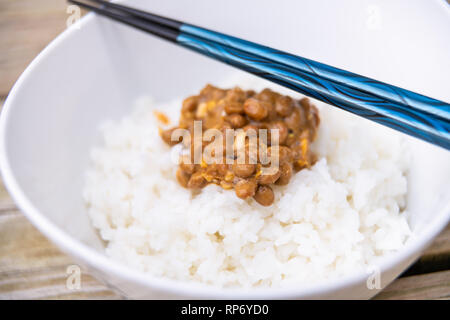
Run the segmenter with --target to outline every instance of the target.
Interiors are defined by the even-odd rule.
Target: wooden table
[[[62,253],[28,222],[16,207],[0,181],[0,299],[118,299],[123,298],[85,272],[82,273],[82,285],[80,290],[71,290],[67,288],[67,267],[73,264],[72,259]],[[45,46],[48,42],[65,29],[68,16],[66,12],[67,4],[62,0],[0,0],[0,105],[4,101],[14,82],[30,62]],[[447,226],[421,258],[411,268],[379,294],[375,299],[450,299],[450,226]]]

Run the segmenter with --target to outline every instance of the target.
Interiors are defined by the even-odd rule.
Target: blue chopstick
[[[266,79],[277,83],[332,105],[450,150],[450,104],[403,89],[307,59],[244,40],[128,7],[100,0],[90,0],[91,2],[100,3],[101,7],[93,6],[79,1],[69,0],[69,1],[126,24],[176,43],[180,45]]]
[[[187,48],[211,57],[248,72],[332,105],[413,136],[440,146],[450,150],[450,122],[418,110],[383,99],[366,93],[305,74],[261,57],[250,56],[245,52],[187,34],[180,34],[177,38],[178,43]]]
[[[192,35],[225,45],[225,46],[251,53],[302,71],[321,78],[353,88],[403,105],[435,115],[450,121],[450,104],[404,89],[337,68],[318,62],[261,45],[231,36],[188,24],[183,24],[180,28],[181,32]]]

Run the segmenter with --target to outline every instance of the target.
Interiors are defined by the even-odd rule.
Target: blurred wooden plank
[[[0,299],[116,299],[121,298],[105,285],[94,278],[84,270],[81,271],[81,289],[71,289],[66,285],[69,274],[67,270],[68,266],[74,265],[74,262],[51,243],[36,229],[28,222],[24,216],[16,211],[8,211],[0,214]]]
[[[430,273],[447,270],[450,270],[450,223],[434,240],[430,247],[426,249],[420,259],[406,271],[401,276],[409,276],[426,273]]]
[[[425,261],[434,259],[434,257],[439,256],[446,255],[450,255],[450,223],[435,239],[431,246],[425,251],[421,259]]]
[[[30,224],[22,214],[15,210],[3,212],[0,216],[0,241],[2,244],[0,247],[0,278],[20,274],[25,271],[30,270],[34,271],[37,269],[58,267],[71,264],[71,260],[66,256],[60,253],[60,251],[55,247],[39,232]]]
[[[6,96],[14,83],[27,66],[33,59],[46,45],[66,28],[66,22],[69,16],[66,12],[68,4],[65,0],[0,0],[0,96]]]
[[[69,289],[66,284],[68,276],[67,267],[75,264],[71,258],[64,254],[37,230],[17,209],[0,180],[0,299],[117,299],[122,298],[103,284],[84,271],[81,272],[81,289]]]
[[[441,299],[450,300],[450,270],[439,272],[412,276],[400,278],[396,280],[375,297],[374,299],[382,300],[386,299],[393,300],[405,300],[428,299]]]

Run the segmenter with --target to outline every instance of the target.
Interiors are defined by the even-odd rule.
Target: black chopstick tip
[[[92,11],[100,15],[106,16],[112,19],[146,32],[150,33],[164,39],[172,42],[176,42],[180,32],[172,28],[167,27],[167,26],[155,23],[145,18],[137,16],[133,14],[129,14],[118,8],[114,9],[109,5],[96,6],[83,2],[76,0],[67,0],[70,2]],[[92,2],[100,3],[100,1],[89,0]]]

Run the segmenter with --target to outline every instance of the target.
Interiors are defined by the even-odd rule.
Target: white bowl
[[[131,298],[369,298],[378,292],[366,287],[367,274],[357,273],[319,285],[279,289],[225,290],[152,277],[131,269],[105,256],[102,243],[91,226],[81,196],[83,174],[88,164],[90,147],[95,143],[99,123],[106,118],[117,119],[130,112],[129,107],[139,95],[150,94],[160,101],[188,95],[209,81],[217,81],[236,71],[229,67],[138,31],[90,14],[75,27],[70,28],[49,45],[31,64],[17,82],[6,101],[1,117],[1,169],[6,186],[19,207],[37,228],[95,275]],[[158,1],[144,2],[135,0],[125,2],[159,13],[265,44],[391,83],[444,100],[449,101],[450,66],[449,61],[450,45],[446,31],[450,28],[449,10],[444,1],[405,1],[385,2],[373,5],[374,1],[237,1]],[[380,263],[382,287],[386,285],[410,265],[448,222],[450,214],[450,152],[409,137],[414,152],[409,183],[408,209],[415,237],[400,251],[386,258]]]

